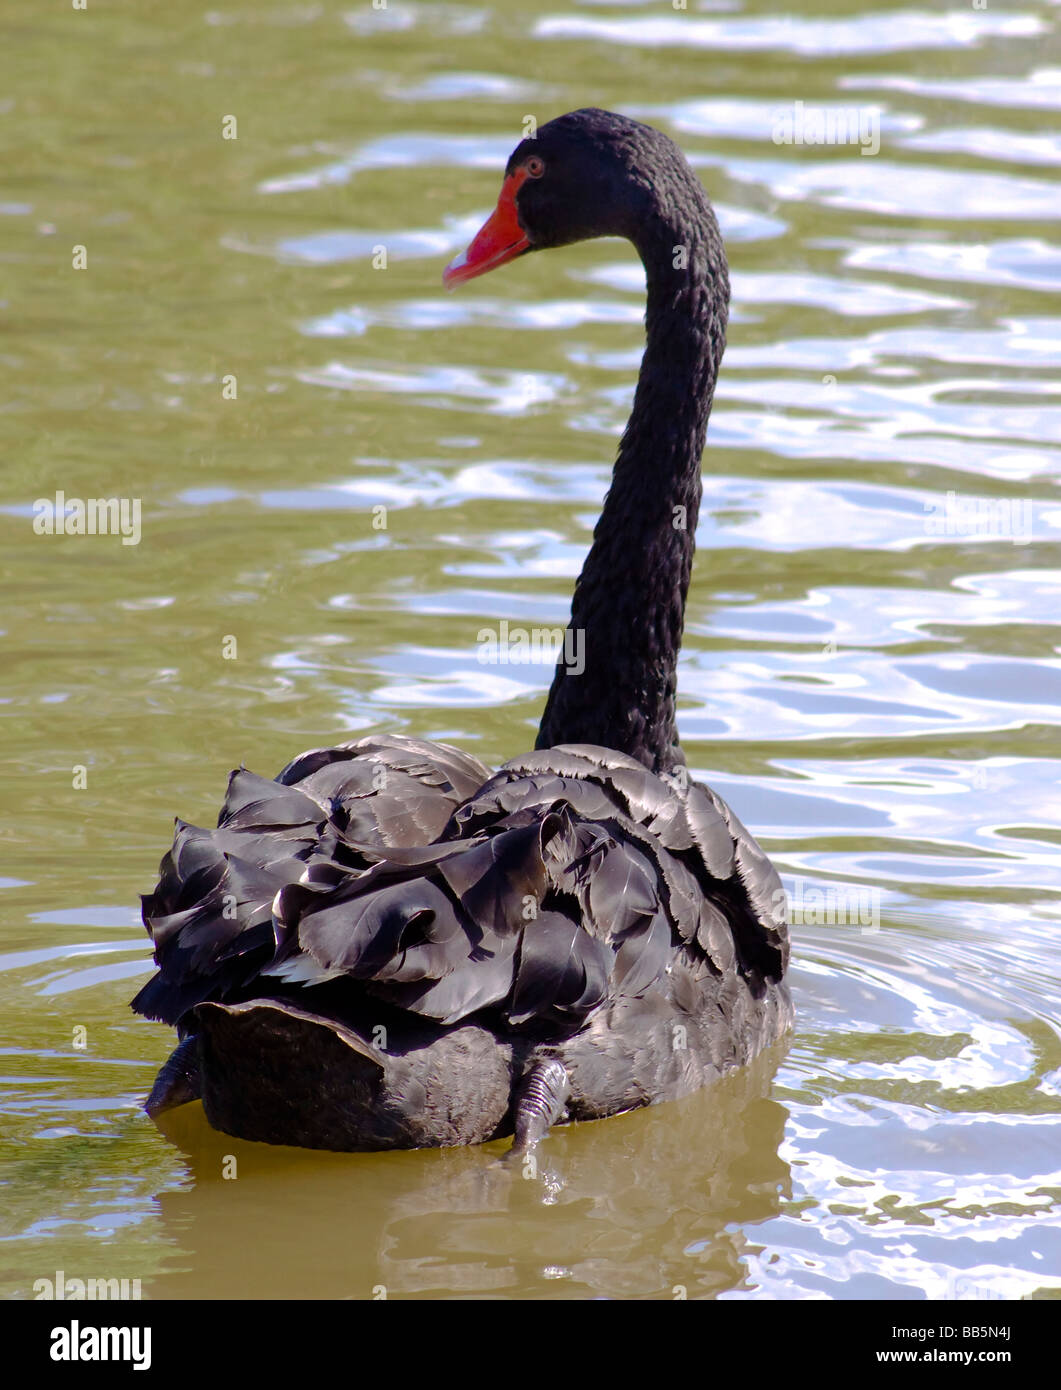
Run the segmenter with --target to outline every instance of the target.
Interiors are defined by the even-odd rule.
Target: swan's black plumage
[[[571,627],[584,633],[585,671],[558,664],[536,745],[544,749],[564,740],[592,742],[627,751],[658,772],[682,761],[675,722],[676,674],[702,489],[700,462],[726,330],[729,295],[728,271],[719,226],[702,186],[676,146],[657,129],[605,113],[574,112],[543,128],[537,142],[526,142],[513,154],[509,169],[530,144],[541,146],[555,126],[560,139],[581,138],[590,130],[593,164],[618,160],[629,175],[627,216],[615,218],[641,254],[647,281],[646,348],[630,417],[620,445],[612,482],[572,603]],[[588,176],[568,192],[569,202],[579,205]],[[592,194],[606,210],[612,195],[597,186]],[[521,190],[533,200],[546,178]],[[552,203],[544,218],[564,220]],[[528,216],[541,215],[532,203]]]
[[[672,141],[640,123],[593,109],[560,117],[519,146],[508,163],[505,189],[514,189],[502,258],[603,233],[627,235],[643,257],[648,283],[647,343],[631,419],[621,443],[612,485],[573,602],[571,625],[584,635],[585,666],[580,674],[559,662],[535,750],[496,771],[446,745],[386,735],[302,754],[270,782],[243,769],[233,774],[215,831],[181,823],[143,910],[160,970],[133,1001],[137,1011],[177,1026],[184,1038],[148,1100],[152,1113],[201,1093],[211,1123],[239,1137],[343,1149],[478,1142],[515,1129],[518,1144],[532,1144],[554,1118],[588,1119],[685,1093],[756,1055],[788,1027],[787,930],[781,882],[758,845],[719,797],[688,778],[675,727],[675,680],[701,489],[699,459],[725,334],[728,282],[721,237],[704,192]]]

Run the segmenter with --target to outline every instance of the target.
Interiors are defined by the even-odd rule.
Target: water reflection
[[[704,1297],[740,1287],[755,1225],[776,1214],[790,1190],[789,1165],[778,1155],[788,1111],[768,1094],[785,1050],[782,1044],[741,1072],[691,1097],[599,1123],[556,1129],[540,1151],[539,1171],[533,1178],[503,1160],[504,1142],[473,1149],[369,1155],[317,1154],[232,1140],[209,1129],[198,1104],[163,1116],[167,1136],[187,1158],[191,1186],[158,1196],[165,1233],[179,1252],[144,1291],[150,1297],[371,1298],[381,1285],[389,1297],[436,1295],[550,1297]]]

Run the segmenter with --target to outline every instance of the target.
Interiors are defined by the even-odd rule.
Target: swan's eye
[[[527,160],[524,166],[529,177],[537,179],[541,177],[545,170],[545,165],[543,160],[538,156],[534,155]]]

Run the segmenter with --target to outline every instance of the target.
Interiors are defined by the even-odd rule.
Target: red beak
[[[474,278],[510,261],[529,249],[529,242],[518,221],[515,197],[518,190],[528,175],[526,169],[520,168],[504,180],[496,209],[465,250],[452,260],[443,273],[443,285],[450,287]]]

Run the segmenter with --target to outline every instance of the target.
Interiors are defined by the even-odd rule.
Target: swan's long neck
[[[558,664],[537,739],[539,749],[572,742],[596,743],[634,756],[654,771],[669,770],[683,758],[677,748],[676,677],[701,493],[700,462],[717,373],[724,346],[729,294],[726,262],[714,215],[701,192],[702,206],[655,220],[638,245],[647,273],[646,344],[631,416],[622,439],[610,488],[574,595],[567,642]]]

